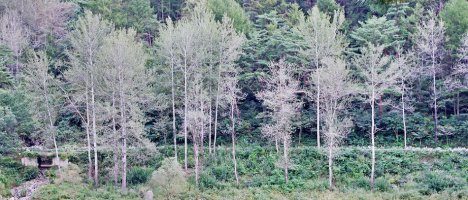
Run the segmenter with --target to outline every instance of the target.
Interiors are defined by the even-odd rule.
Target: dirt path
[[[35,179],[25,182],[19,186],[12,189],[11,190],[11,194],[14,196],[8,199],[10,200],[31,200],[35,192],[41,188],[49,183],[49,180],[42,173]]]

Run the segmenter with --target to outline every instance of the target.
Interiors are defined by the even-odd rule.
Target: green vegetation
[[[42,188],[35,199],[58,199],[62,198],[81,199],[85,197],[100,199],[141,199],[144,192],[150,189],[154,192],[156,199],[172,199],[176,198],[189,199],[197,197],[211,199],[238,199],[253,198],[257,199],[282,198],[343,198],[348,196],[352,199],[424,199],[431,198],[462,199],[466,196],[468,189],[468,151],[450,151],[415,149],[406,151],[401,149],[393,148],[376,150],[378,162],[376,172],[375,191],[369,193],[370,150],[363,148],[345,148],[338,154],[334,168],[336,180],[335,184],[336,188],[333,192],[328,192],[326,157],[324,153],[314,148],[295,147],[291,149],[292,162],[295,166],[290,169],[290,180],[288,184],[284,182],[282,170],[276,166],[277,155],[274,148],[267,148],[259,146],[240,147],[237,155],[240,180],[240,185],[236,186],[231,162],[228,156],[230,152],[230,148],[220,147],[216,156],[206,158],[206,165],[201,173],[200,186],[197,190],[193,178],[187,180],[182,167],[172,158],[166,158],[173,155],[172,148],[168,146],[160,149],[158,156],[146,160],[143,164],[149,168],[157,169],[151,177],[147,173],[147,169],[137,167],[129,170],[129,174],[137,174],[128,177],[145,177],[149,179],[131,185],[127,193],[114,192],[113,187],[103,186],[95,190],[84,182],[57,182]],[[191,167],[193,163],[193,157],[189,157]],[[86,164],[86,160],[81,160],[82,164]],[[65,176],[75,176],[73,173]],[[134,180],[142,180],[146,178],[139,178]],[[105,156],[104,159],[113,159]]]
[[[142,199],[248,199],[465,199],[468,195],[468,27],[468,2],[464,0],[316,0],[307,1],[277,0],[0,0],[0,197],[31,197],[38,199]],[[43,164],[64,163],[49,170],[23,166],[19,161],[24,157],[34,159]],[[47,184],[33,195],[32,189]]]

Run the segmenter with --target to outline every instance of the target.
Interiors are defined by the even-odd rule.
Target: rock
[[[144,196],[144,200],[153,200],[153,196],[154,196],[152,191],[150,189],[149,191],[145,192]]]

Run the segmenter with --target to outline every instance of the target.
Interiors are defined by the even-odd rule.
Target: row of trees
[[[198,182],[200,160],[198,155],[205,150],[205,138],[208,138],[208,149],[210,154],[216,152],[216,147],[219,119],[221,113],[227,113],[231,122],[230,132],[232,136],[233,156],[234,165],[236,165],[235,156],[235,127],[237,115],[237,100],[243,96],[238,86],[239,68],[234,64],[241,52],[241,46],[245,37],[236,32],[230,19],[226,16],[219,22],[215,21],[214,17],[203,3],[193,5],[193,12],[179,21],[174,25],[170,19],[166,21],[167,26],[162,29],[158,45],[170,78],[172,117],[172,129],[174,137],[174,152],[177,159],[177,139],[176,115],[183,118],[184,153],[184,164],[186,171],[188,167],[187,154],[188,150],[188,138],[191,134],[194,151],[196,182]],[[237,172],[235,172],[237,181]]]
[[[372,156],[370,185],[373,187],[375,166],[375,137],[380,128],[376,122],[376,112],[385,104],[401,112],[404,137],[404,147],[407,148],[407,117],[414,97],[411,93],[416,88],[429,88],[431,98],[430,109],[433,114],[435,142],[440,134],[438,125],[439,83],[443,81],[459,93],[466,87],[468,40],[466,33],[459,44],[453,43],[454,57],[444,53],[446,37],[444,25],[434,10],[418,11],[416,20],[397,10],[389,11],[386,16],[369,18],[347,36],[343,27],[348,26],[344,13],[338,5],[332,4],[325,9],[318,8],[325,5],[323,0],[305,15],[297,5],[269,12],[267,7],[244,3],[245,10],[255,9],[258,13],[254,29],[240,6],[232,2],[232,12],[224,12],[219,1],[187,2],[185,12],[167,12],[160,8],[158,18],[176,15],[179,20],[173,21],[169,17],[161,27],[152,21],[148,2],[138,4],[139,0],[133,0],[122,4],[104,1],[80,5],[103,15],[97,15],[85,10],[73,23],[73,30],[68,32],[66,22],[71,21],[76,4],[53,1],[25,1],[9,4],[0,21],[0,41],[11,52],[14,62],[8,62],[9,71],[0,71],[0,79],[10,73],[14,80],[0,81],[1,85],[14,85],[12,91],[19,91],[23,83],[31,99],[40,132],[52,142],[34,142],[52,144],[57,156],[60,144],[57,140],[60,119],[70,113],[76,118],[80,142],[85,141],[88,157],[88,178],[98,185],[100,172],[98,155],[99,147],[111,147],[113,164],[112,175],[114,183],[126,190],[127,146],[151,146],[145,136],[149,116],[156,115],[152,121],[166,132],[173,132],[174,157],[178,158],[178,137],[183,140],[185,170],[189,172],[188,149],[190,140],[193,148],[195,175],[197,185],[206,154],[215,154],[221,133],[227,133],[232,143],[233,174],[239,184],[236,159],[236,134],[246,120],[241,117],[248,98],[255,100],[264,111],[261,117],[260,132],[274,144],[280,157],[277,165],[284,169],[285,181],[288,182],[288,169],[292,165],[288,153],[297,128],[301,134],[304,125],[297,125],[298,118],[308,109],[314,114],[306,117],[307,124],[315,125],[314,134],[318,147],[326,146],[329,163],[329,186],[333,187],[333,159],[340,145],[359,123],[357,117],[352,117],[353,110],[361,103],[370,108],[370,121],[363,132],[369,133]],[[448,56],[454,67],[440,73]],[[430,87],[418,78],[430,75]],[[67,44],[66,48],[51,50],[56,44]],[[105,8],[106,2],[113,6],[109,14]],[[155,27],[158,27],[158,37],[152,40]],[[385,95],[394,101],[382,102]],[[412,23],[417,26],[411,31],[408,27]],[[409,4],[395,4],[402,8]],[[162,5],[172,3],[158,1]],[[146,41],[146,47],[138,38]]]

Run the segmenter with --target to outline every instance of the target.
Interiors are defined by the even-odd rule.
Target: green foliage
[[[221,22],[223,17],[226,16],[232,19],[234,27],[237,31],[247,34],[251,30],[252,26],[249,18],[245,11],[242,8],[235,0],[208,0],[207,2],[208,8],[212,11],[214,15],[216,21]]]
[[[0,138],[0,141],[16,141],[20,138],[17,137],[32,139],[31,140],[37,139],[38,136],[35,133],[35,121],[32,116],[31,109],[29,102],[29,96],[22,88],[18,88],[14,90],[6,90],[0,89],[0,107],[5,115],[0,115],[0,117],[3,121],[5,127],[0,126],[0,132],[9,133],[1,136],[5,136],[7,138]],[[12,144],[20,145],[20,141]]]
[[[111,187],[101,187],[96,189],[90,185],[67,183],[60,184],[50,184],[43,187],[38,191],[34,195],[32,199],[35,200],[58,200],[67,199],[86,200],[90,199],[95,200],[103,199],[126,200],[136,200],[141,199],[135,191],[130,191],[125,194],[115,190],[115,188]]]
[[[24,181],[28,181],[36,178],[39,174],[40,173],[38,168],[36,167],[25,167],[22,172],[23,179]]]
[[[430,194],[436,192],[440,192],[445,190],[449,188],[460,188],[464,185],[466,185],[466,180],[464,180],[457,176],[453,176],[442,171],[432,171],[424,173],[424,175],[417,180],[424,184],[424,188],[421,192],[424,194]]]
[[[129,0],[125,1],[103,0],[89,0],[81,2],[82,6],[92,11],[93,13],[102,15],[104,19],[112,21],[117,27],[126,28],[134,27],[139,33],[144,32],[154,32],[158,26],[156,22],[155,18],[153,18],[153,10],[150,4],[150,0]]]
[[[162,162],[161,166],[153,173],[151,179],[148,184],[152,189],[155,194],[160,195],[167,198],[175,198],[179,196],[183,192],[187,190],[188,184],[186,179],[185,174],[180,164],[173,158],[165,158]]]
[[[380,177],[375,180],[375,186],[374,186],[376,190],[383,192],[389,191],[391,189],[391,185],[387,179],[383,177]]]
[[[146,183],[150,178],[152,171],[153,170],[145,168],[139,167],[132,167],[129,171],[127,177],[128,183],[134,185]]]
[[[375,46],[382,45],[387,49],[390,48],[395,47],[400,44],[400,45],[404,42],[398,34],[399,29],[396,25],[394,20],[387,20],[386,17],[377,17],[373,16],[364,22],[359,22],[360,27],[351,33],[350,36],[354,41],[354,47],[364,47],[370,44],[377,45]]]
[[[468,31],[468,2],[465,0],[450,0],[444,7],[441,13],[442,19],[446,28],[446,33],[448,37],[448,47],[454,52],[457,50],[461,43],[461,40],[466,32]]]
[[[334,12],[341,8],[340,7],[336,2],[335,0],[318,0],[317,3],[317,5],[320,11],[327,13],[329,16],[333,16]]]
[[[13,79],[11,76],[10,72],[8,72],[7,67],[7,63],[8,65],[11,58],[11,51],[4,45],[0,43],[0,88],[6,88],[13,85]]]

